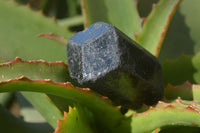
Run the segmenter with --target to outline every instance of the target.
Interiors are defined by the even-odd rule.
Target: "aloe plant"
[[[120,0],[63,0],[59,1],[47,0],[32,1],[24,0],[11,1],[5,0],[0,0],[0,96],[0,125],[1,131],[10,133],[15,132],[26,133],[39,132],[43,133],[48,132],[63,133],[67,132],[72,133],[121,132],[130,133],[171,132],[200,132],[200,68],[199,39],[198,34],[200,30],[198,24],[199,18],[198,9],[199,1],[195,0],[188,1],[174,0],[139,0],[124,0],[123,2]],[[110,99],[95,92],[88,88],[81,88],[79,84],[70,77],[67,66],[66,47],[67,41],[74,33],[74,31],[79,31],[84,24],[84,29],[90,25],[98,21],[102,21],[111,24],[115,26],[159,59],[162,66],[165,87],[164,98],[153,106],[143,106],[137,110],[130,109],[124,114],[121,107],[114,104]],[[50,126],[40,123],[35,124],[15,117],[6,109],[6,105],[13,95],[7,92],[14,92],[19,90],[23,95],[45,119]]]

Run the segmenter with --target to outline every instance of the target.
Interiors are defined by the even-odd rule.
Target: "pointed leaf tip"
[[[85,133],[93,133],[94,126],[93,128],[91,125],[91,123],[94,122],[92,117],[88,115],[88,113],[86,109],[78,105],[77,107],[72,107],[74,108],[69,107],[69,111],[67,114],[65,111],[64,116],[65,117],[61,120],[58,120],[58,125],[54,133]]]

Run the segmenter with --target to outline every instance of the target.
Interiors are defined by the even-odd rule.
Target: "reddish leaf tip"
[[[144,18],[141,18],[142,24],[143,26],[146,20],[146,17],[142,17]]]
[[[52,18],[55,22],[56,20],[56,16],[53,16]]]
[[[29,9],[31,7],[30,3],[27,3],[26,5]]]
[[[39,10],[39,12],[43,14],[43,10]]]

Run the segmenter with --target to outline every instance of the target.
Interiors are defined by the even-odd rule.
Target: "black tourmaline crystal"
[[[88,27],[85,31],[79,32],[72,36],[69,40],[67,44],[67,55],[69,71],[72,78],[76,80],[81,84],[92,89],[100,94],[108,96],[114,102],[121,105],[126,108],[131,108],[136,109],[140,107],[143,103],[149,105],[155,104],[159,100],[163,97],[163,80],[161,66],[155,57],[112,25],[101,22],[98,22]]]

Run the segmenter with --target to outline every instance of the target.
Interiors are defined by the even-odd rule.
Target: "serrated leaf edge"
[[[61,123],[67,119],[67,112],[64,111],[64,115],[63,119],[58,119],[57,122],[58,123],[57,126],[56,131],[55,129],[54,133],[59,133],[60,129],[61,131],[60,127]],[[69,112],[68,112],[69,114],[72,110],[72,107],[70,105],[69,108]]]
[[[54,85],[58,85],[60,86],[73,88],[81,91],[89,93],[98,97],[104,100],[108,100],[108,98],[104,96],[102,96],[102,97],[92,92],[92,90],[88,88],[82,88],[74,86],[69,82],[58,83],[53,81],[50,79],[36,80],[32,80],[24,76],[19,77],[14,79],[12,79],[5,81],[0,81],[0,85],[5,84],[6,84],[17,81],[21,81],[34,82],[38,82],[49,83]]]
[[[142,115],[148,115],[148,112],[156,110],[156,111],[169,109],[173,109],[186,110],[195,112],[199,114],[200,114],[200,110],[199,110],[195,108],[200,108],[200,104],[200,103],[194,100],[190,102],[198,103],[199,105],[192,105],[184,103],[183,103],[181,98],[179,96],[177,99],[170,103],[162,102],[164,101],[159,101],[157,104],[162,104],[165,106],[163,107],[156,107],[156,106],[155,104],[155,107],[151,106],[149,108],[147,111],[140,113],[135,113],[134,112],[133,117],[136,117]],[[177,107],[172,104],[177,104],[185,106],[186,107]]]
[[[157,45],[157,46],[156,50],[154,54],[157,58],[158,57],[162,44],[163,41],[165,36],[171,20],[178,6],[182,0],[178,0],[178,2],[174,5],[173,9],[169,15],[169,16],[162,32],[160,36],[160,39]],[[143,23],[140,33],[139,33],[136,35],[135,36],[136,41],[140,35],[142,35],[145,23],[148,22],[145,20],[148,20],[151,16],[151,15],[154,11],[159,3],[155,4],[153,4],[152,7],[152,9],[148,16],[143,20]]]
[[[49,66],[52,65],[61,65],[67,68],[68,66],[62,61],[51,62],[47,62],[43,60],[27,60],[25,61],[18,57],[15,58],[15,59],[9,62],[2,63],[1,62],[0,67],[5,66],[9,66],[19,62],[22,63],[26,63],[33,64],[37,63],[38,64],[44,64]]]
[[[58,83],[54,82],[49,79],[39,80],[31,80],[28,78],[23,76],[21,77],[5,81],[1,81],[0,84],[0,89],[2,85],[3,90],[0,90],[1,92],[14,91],[27,91],[25,90],[20,90],[20,88],[18,88],[14,90],[9,90],[12,88],[5,88],[4,85],[11,83],[12,85],[12,83],[16,84],[17,82],[36,83],[47,83],[53,85],[64,87],[64,88],[61,88],[60,87],[60,91],[64,91],[62,90],[65,88],[69,88],[74,89],[80,92],[86,93],[94,98],[96,98],[97,99],[93,101],[99,101],[101,105],[102,104],[107,106],[107,110],[103,110],[105,109],[102,107],[97,107],[99,108],[98,110],[100,111],[97,111],[97,109],[89,105],[89,103],[85,103],[88,108],[89,109],[93,112],[97,114],[98,120],[100,116],[98,115],[102,115],[106,117],[101,121],[99,120],[101,124],[106,123],[105,120],[105,118],[111,119],[106,121],[111,121],[113,122],[109,124],[111,125],[105,125],[103,126],[108,126],[108,128],[112,128],[116,126],[121,123],[122,120],[126,118],[120,113],[119,108],[117,108],[111,104],[108,98],[103,96],[98,95],[90,90],[89,88],[81,88],[73,86],[72,84],[68,82],[62,83]],[[31,91],[29,88],[29,91],[38,92],[42,92],[50,94],[54,94],[53,92],[49,93],[47,89],[43,90],[40,90],[35,88],[33,89],[32,87]],[[57,94],[57,96],[65,97],[64,94]],[[108,115],[111,113],[115,114],[114,116]],[[77,99],[75,96],[75,103]],[[105,112],[108,111],[108,113]],[[21,85],[20,83],[19,85]],[[55,89],[54,91],[56,91]],[[98,99],[100,100],[97,100]],[[94,105],[94,102],[93,103]]]

